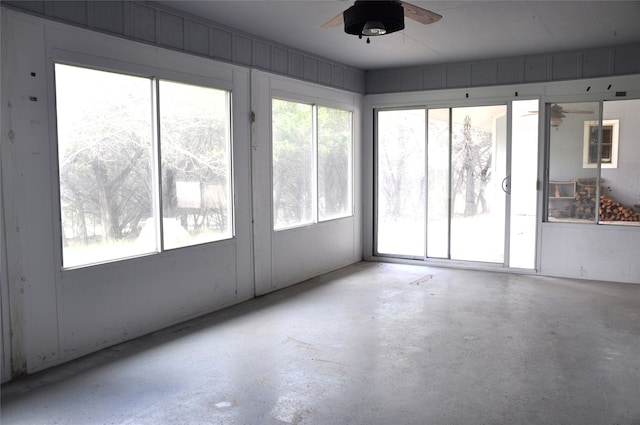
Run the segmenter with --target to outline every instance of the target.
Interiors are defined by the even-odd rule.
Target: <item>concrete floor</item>
[[[1,424],[485,424],[640,424],[640,285],[617,284],[389,264],[360,263],[301,284],[104,351],[2,387]]]

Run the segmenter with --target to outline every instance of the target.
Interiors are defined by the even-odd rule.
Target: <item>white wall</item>
[[[539,266],[539,273],[545,275],[633,283],[640,283],[640,263],[638,259],[638,246],[640,246],[640,226],[617,225],[599,225],[575,223],[555,223],[545,222],[540,224],[540,230],[538,246]],[[545,85],[543,101],[554,103],[569,102],[590,102],[604,100],[619,100],[627,98],[640,98],[640,75],[631,75],[626,77],[606,78],[549,84]],[[578,157],[578,165],[573,170],[580,166],[580,155],[582,151],[583,119],[571,115],[570,120],[581,120],[576,130],[576,153]],[[626,116],[620,123],[621,127],[635,126],[638,118]],[[620,143],[635,144],[636,148],[640,145],[640,138],[620,138]],[[615,184],[627,185],[626,189],[631,189],[637,183],[619,181]],[[637,172],[640,165],[640,157],[637,157],[634,169],[634,179],[638,176]],[[615,92],[627,92],[627,97],[617,97]],[[629,156],[625,161],[633,156],[632,151],[627,150]],[[588,176],[595,176],[595,169]],[[603,169],[603,177],[608,173]]]
[[[640,284],[640,261],[638,261],[638,247],[640,243],[640,227],[633,227],[621,225],[592,225],[565,223],[542,223],[541,241],[541,266],[540,273],[544,275],[610,281],[614,281]]]
[[[2,163],[2,200],[6,245],[6,268],[2,268],[2,301],[8,306],[2,317],[10,317],[12,376],[31,373],[253,297],[256,293],[254,274],[269,267],[269,283],[257,292],[263,293],[360,260],[361,254],[359,206],[354,217],[314,226],[288,235],[286,240],[277,238],[270,229],[270,205],[266,205],[263,190],[269,191],[270,132],[252,132],[249,113],[253,109],[260,120],[270,120],[270,105],[251,103],[251,97],[265,99],[271,94],[270,86],[251,88],[251,70],[84,30],[2,9],[2,137],[0,146]],[[54,104],[53,63],[56,59],[173,79],[175,77],[231,90],[233,98],[233,160],[236,234],[231,240],[178,249],[116,262],[71,270],[62,270]],[[359,114],[360,97],[331,89],[317,90],[312,84],[298,82],[294,89],[345,100]],[[252,167],[258,166],[267,174],[253,175]],[[3,320],[3,334],[8,335],[8,323]],[[261,251],[264,247],[270,248],[266,258]],[[260,266],[254,270],[254,254]],[[287,265],[295,257],[295,268]]]
[[[255,70],[252,74],[252,101],[254,109],[263,112],[257,113],[254,127],[253,160],[253,176],[254,194],[256,293],[263,294],[355,262],[362,259],[361,208],[360,188],[361,184],[360,149],[361,96],[303,83],[284,77],[276,76]],[[271,170],[271,97],[275,94],[281,97],[353,111],[354,143],[354,194],[354,216],[276,232],[273,229]]]
[[[640,204],[640,172],[637,167],[640,162],[640,144],[638,135],[640,134],[640,100],[635,100],[631,102],[609,102],[605,103],[603,120],[611,119],[619,120],[619,143],[617,168],[603,168],[601,176],[604,180],[608,195],[625,206],[632,207]]]

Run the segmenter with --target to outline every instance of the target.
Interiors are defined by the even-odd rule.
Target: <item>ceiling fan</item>
[[[550,126],[556,128],[562,124],[562,120],[567,116],[564,114],[593,114],[594,111],[587,110],[583,110],[567,109],[558,104],[552,104],[550,107]],[[537,115],[539,111],[529,111],[529,115]]]
[[[344,23],[344,29],[346,33],[360,36],[358,38],[389,34],[404,29],[404,16],[425,25],[437,22],[443,17],[439,14],[400,0],[356,0],[353,6],[323,24],[322,28],[332,28]],[[368,37],[367,43],[371,42]]]

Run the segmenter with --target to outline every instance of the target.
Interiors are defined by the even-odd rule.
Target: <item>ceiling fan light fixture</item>
[[[551,127],[558,127],[562,124],[563,120],[565,117],[562,106],[561,106],[557,104],[554,104],[550,106],[550,123]]]
[[[389,34],[404,29],[404,10],[401,3],[393,1],[383,1],[359,0],[351,7],[343,12],[344,25],[344,29],[346,33],[359,36],[375,36]]]
[[[362,35],[367,36],[376,36],[383,35],[387,33],[383,23],[379,21],[369,21],[365,23],[362,31]]]

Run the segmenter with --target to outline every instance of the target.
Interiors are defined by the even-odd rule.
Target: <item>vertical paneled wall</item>
[[[571,80],[586,78],[602,77],[640,73],[640,45],[625,46],[531,56],[515,57],[471,62],[440,64],[369,71],[366,78],[366,90],[367,94],[489,86]]]
[[[314,83],[358,93],[363,93],[365,88],[365,75],[364,71],[353,68],[299,51],[197,18],[179,14],[144,2],[119,1],[36,1],[2,0],[3,5],[25,12],[43,16],[69,24],[76,25],[122,37],[188,53],[250,67]]]

